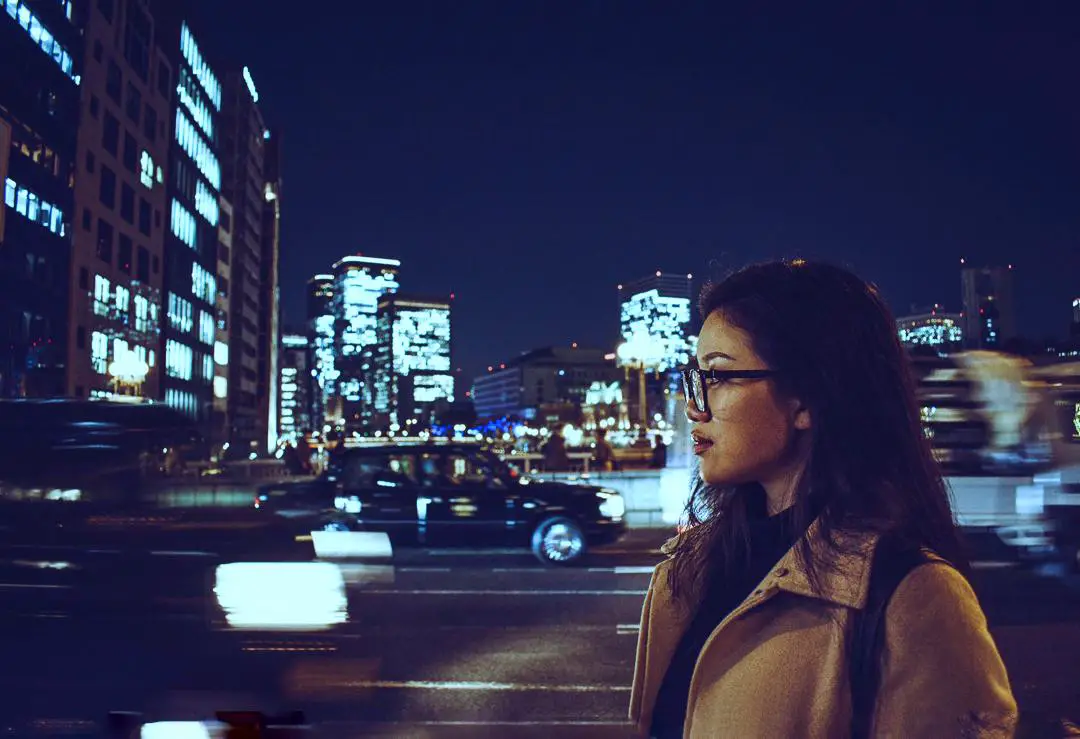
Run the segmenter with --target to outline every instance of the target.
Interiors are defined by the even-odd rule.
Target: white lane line
[[[189,551],[181,550],[160,550],[158,551],[151,551],[150,554],[155,556],[176,557],[214,557],[218,556],[216,553],[196,550]]]
[[[403,573],[409,572],[413,573],[430,572],[453,572],[452,568],[446,567],[395,567],[395,571]]]
[[[538,573],[553,572],[553,570],[549,570],[538,567],[534,567],[532,568],[492,568],[491,572],[510,573]]]
[[[643,589],[639,590],[579,590],[575,589],[557,590],[509,590],[487,589],[372,589],[363,591],[363,595],[428,595],[451,596],[477,595],[494,596],[555,596],[559,595],[574,596],[643,596],[647,591]]]
[[[620,567],[618,566],[614,568],[615,574],[651,574],[655,571],[655,566],[624,566]]]
[[[48,584],[18,583],[0,583],[0,588],[19,589],[71,589],[72,586],[68,585]]]
[[[511,555],[529,555],[529,550],[525,548],[494,548],[490,549],[430,549],[425,552],[430,556],[488,556]]]
[[[629,692],[630,685],[571,685],[527,683],[474,681],[369,680],[352,680],[342,683],[343,687],[362,689],[404,689],[433,690],[523,692],[529,691],[544,692],[574,693]]]

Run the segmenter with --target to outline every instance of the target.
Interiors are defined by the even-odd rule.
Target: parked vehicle
[[[321,476],[304,480],[279,482],[259,488],[254,507],[295,522],[295,531],[336,530],[383,531],[396,546],[460,546],[529,547],[543,563],[564,564],[579,561],[589,547],[616,541],[625,531],[625,502],[618,492],[594,486],[535,481],[518,473],[494,453],[472,444],[390,444],[338,450]]]

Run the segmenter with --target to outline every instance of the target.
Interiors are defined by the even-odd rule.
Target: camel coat
[[[848,738],[852,719],[844,634],[854,612],[866,606],[875,534],[845,536],[852,553],[836,555],[834,568],[819,568],[821,589],[815,594],[792,549],[780,559],[756,589],[714,629],[698,658],[690,686],[684,738],[784,739],[793,737]],[[1015,731],[1017,709],[1004,667],[975,594],[963,575],[937,558],[913,570],[899,585],[886,610],[880,686],[873,721],[872,736],[911,739],[926,737],[1012,737]],[[642,736],[648,735],[655,701],[670,661],[694,614],[673,600],[667,583],[670,558],[656,568],[644,603],[629,714]],[[816,552],[825,546],[814,525],[807,533]]]

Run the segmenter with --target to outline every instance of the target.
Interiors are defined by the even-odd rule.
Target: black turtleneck
[[[705,591],[695,616],[676,649],[658,694],[650,734],[655,739],[680,739],[683,735],[691,678],[699,655],[711,633],[752,591],[796,541],[800,533],[794,528],[792,507],[771,517],[766,514],[762,504],[749,518],[749,547],[739,558],[728,575],[721,566],[705,585]]]

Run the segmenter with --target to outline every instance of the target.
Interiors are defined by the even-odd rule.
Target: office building
[[[1075,336],[1080,335],[1080,298],[1076,298],[1072,300],[1072,320],[1070,330],[1071,335]]]
[[[332,310],[335,322],[334,333],[334,360],[337,373],[336,386],[336,399],[340,404],[339,415],[334,421],[348,429],[363,428],[365,413],[371,414],[373,400],[372,355],[377,341],[376,322],[379,299],[387,294],[397,292],[400,261],[358,255],[344,258],[333,265],[334,281],[333,285]]]
[[[221,123],[222,194],[233,206],[230,301],[230,367],[228,412],[231,443],[259,448],[271,446],[271,437],[276,435],[276,423],[271,424],[271,417],[277,414],[276,400],[271,404],[271,384],[276,385],[277,341],[271,339],[271,325],[276,318],[276,222],[270,221],[273,234],[264,234],[264,210],[276,193],[276,186],[268,189],[266,151],[271,136],[258,105],[259,95],[249,68],[224,74]],[[263,242],[272,238],[273,244]]]
[[[281,333],[280,274],[280,236],[282,195],[281,154],[281,132],[268,129],[264,134],[264,175],[261,278],[264,309],[260,312],[259,333],[261,350],[266,363],[265,369],[260,358],[260,386],[258,394],[259,402],[267,407],[266,442],[268,450],[276,449],[277,438],[280,383],[279,378]]]
[[[312,277],[308,283],[307,308],[307,331],[312,340],[312,371],[314,380],[313,395],[313,428],[321,432],[327,423],[327,419],[336,417],[332,411],[333,399],[336,395],[336,383],[338,375],[335,364],[335,321],[333,312],[334,276],[329,274],[320,274]]]
[[[81,95],[74,196],[77,227],[73,229],[72,288],[70,310],[67,394],[77,397],[111,397],[118,394],[158,398],[163,365],[161,358],[161,315],[164,247],[166,228],[163,215],[168,209],[164,172],[169,152],[173,70],[167,52],[159,47],[153,18],[141,2],[98,2],[85,4],[83,16],[85,62]]]
[[[71,265],[71,235],[76,221],[71,184],[75,168],[77,122],[79,118],[79,90],[83,52],[79,18],[71,2],[32,2],[7,0],[0,9],[0,183],[3,187],[3,199],[0,203],[0,397],[65,395],[67,388],[69,329],[68,312]]]
[[[1013,274],[1011,265],[1007,267],[976,267],[964,266],[961,271],[963,307],[963,335],[966,348],[973,349],[995,349],[1011,338],[1016,337],[1015,310],[1013,296]]]
[[[688,338],[691,315],[692,275],[658,272],[633,283],[619,285],[620,315],[620,332],[623,342],[619,352],[619,363],[628,366],[644,366],[649,369],[662,372],[688,363],[693,347]]]
[[[376,323],[376,343],[372,350],[372,408],[365,420],[368,428],[394,428],[409,425],[430,427],[437,404],[455,402],[455,384],[451,366],[451,301],[447,298],[427,298],[391,293],[379,299]]]
[[[940,306],[935,305],[930,309],[896,319],[898,334],[902,343],[909,346],[926,346],[944,350],[960,349],[963,343],[962,315],[944,312]]]
[[[214,67],[186,18],[167,15],[180,9],[171,3],[160,3],[156,26],[161,47],[167,49],[174,62],[172,135],[166,179],[168,202],[163,282],[165,319],[161,330],[164,359],[163,400],[208,427],[211,423],[215,377],[214,346],[217,339],[217,268],[219,260],[218,236],[222,179],[219,149],[223,89]],[[230,366],[243,358],[230,356]],[[230,384],[228,391],[230,398],[237,388]],[[235,325],[237,317],[233,311],[230,322]]]
[[[624,381],[624,371],[616,366],[615,355],[599,350],[573,347],[549,347],[531,351],[509,361],[488,368],[488,372],[474,379],[472,397],[477,416],[482,419],[494,419],[511,416],[551,423],[569,420],[587,403],[589,392],[597,382],[607,386]]]
[[[295,442],[304,434],[312,429],[313,420],[312,413],[313,400],[312,353],[311,342],[306,335],[295,333],[287,333],[282,336],[281,345],[279,406],[276,414],[279,419],[277,433],[279,439],[284,442]]]

